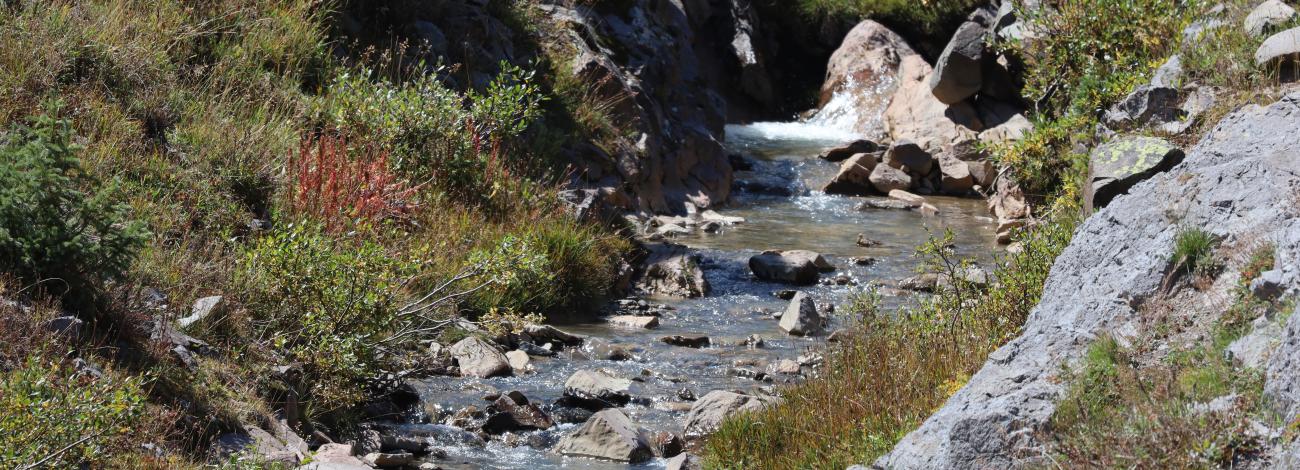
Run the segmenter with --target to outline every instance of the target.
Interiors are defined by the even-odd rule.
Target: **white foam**
[[[804,122],[757,122],[752,124],[738,125],[726,125],[727,140],[733,142],[780,140],[789,141],[801,141],[821,143],[836,143],[855,140],[861,137],[857,134],[850,131]]]

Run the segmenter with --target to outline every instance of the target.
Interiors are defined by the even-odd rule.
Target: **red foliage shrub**
[[[410,200],[420,188],[394,176],[389,166],[387,151],[369,145],[360,147],[355,155],[350,155],[348,141],[341,136],[323,135],[316,137],[304,137],[297,152],[291,152],[288,167],[290,174],[290,207],[296,215],[315,218],[324,223],[328,230],[337,231],[366,222],[376,222],[389,219],[404,220],[416,205]]]

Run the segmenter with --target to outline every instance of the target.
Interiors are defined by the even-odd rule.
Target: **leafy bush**
[[[382,79],[369,79],[370,72],[363,70],[340,74],[329,86],[327,95],[316,105],[317,119],[333,127],[346,130],[381,147],[391,149],[394,167],[413,182],[433,184],[459,200],[487,203],[499,193],[510,190],[510,172],[533,170],[527,161],[506,161],[513,156],[514,138],[525,130],[539,115],[542,96],[528,73],[508,64],[502,64],[503,72],[494,79],[483,92],[471,92],[464,96],[443,86],[434,74],[421,75],[405,83],[395,83]]]
[[[1027,24],[1034,24],[1035,32],[1033,39],[1010,46],[1026,61],[1026,96],[1040,103],[1040,111],[1048,111],[1055,115],[1073,112],[1096,114],[1126,94],[1144,79],[1147,72],[1165,58],[1178,39],[1186,17],[1194,8],[1185,2],[1171,2],[1164,0],[1081,0],[1053,2],[1051,7],[1024,9],[1018,12]]]
[[[256,337],[290,362],[303,365],[303,375],[311,381],[303,391],[311,407],[321,414],[354,404],[363,397],[361,383],[378,372],[381,354],[387,347],[397,347],[389,340],[401,329],[398,300],[400,288],[413,272],[412,266],[389,256],[381,247],[370,242],[332,239],[321,234],[321,227],[299,223],[260,240],[249,249],[242,263],[237,281],[246,293],[244,299],[251,313]]]
[[[60,282],[54,288],[79,289],[92,286],[104,278],[121,274],[130,266],[135,251],[144,243],[147,234],[142,225],[128,220],[126,207],[116,204],[111,197],[112,190],[100,190],[98,181],[84,171],[77,155],[80,147],[72,142],[73,134],[69,121],[45,114],[35,118],[32,126],[18,126],[0,148],[0,270],[17,274],[27,282],[52,280]],[[51,112],[57,112],[59,106],[51,105]]]
[[[111,374],[98,378],[88,376],[61,362],[44,360],[39,355],[30,357],[20,368],[0,374],[0,468],[76,468],[84,462],[101,462],[110,450],[121,451],[126,445],[125,440],[143,413],[144,395],[140,378],[119,378]]]
[[[984,291],[973,284],[957,281],[917,307],[896,312],[880,311],[878,299],[869,293],[855,297],[850,314],[861,320],[855,334],[829,351],[822,376],[786,390],[783,403],[771,409],[729,418],[706,443],[704,453],[707,468],[840,468],[871,461],[888,451],[908,432],[917,426],[982,367],[988,355],[1018,334],[1030,310],[1037,304],[1053,260],[1069,242],[1078,208],[1071,199],[1059,199],[1051,220],[1022,236],[1023,250],[1000,261],[992,275],[998,282]],[[945,238],[936,238],[918,250],[923,265],[953,273],[967,264],[951,258]]]

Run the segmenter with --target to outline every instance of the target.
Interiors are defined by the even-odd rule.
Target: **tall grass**
[[[785,402],[775,408],[730,419],[704,445],[707,468],[840,468],[871,461],[887,452],[893,445],[939,407],[981,367],[988,354],[1018,334],[1026,316],[1037,303],[1052,262],[1068,242],[1075,223],[1076,206],[1063,199],[1052,220],[1022,239],[1024,250],[1000,261],[992,276],[999,281],[986,291],[960,280],[917,307],[896,312],[879,311],[869,302],[849,306],[862,321],[857,334],[830,351],[820,377],[784,391]],[[964,268],[944,251],[945,241],[940,237],[918,252],[927,264],[950,266],[950,275]]]

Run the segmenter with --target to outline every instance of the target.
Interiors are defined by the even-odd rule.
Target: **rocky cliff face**
[[[1170,260],[1175,236],[1184,227],[1201,227],[1221,240],[1220,246],[1246,245],[1266,241],[1276,245],[1276,265],[1269,275],[1277,290],[1295,295],[1300,278],[1293,267],[1300,263],[1300,220],[1296,202],[1300,184],[1300,142],[1293,137],[1300,132],[1300,93],[1292,93],[1273,105],[1245,107],[1222,120],[1177,166],[1138,184],[1086,220],[1078,230],[1072,243],[1056,261],[1040,302],[1028,319],[1022,335],[994,353],[982,369],[936,413],[901,441],[892,452],[875,463],[883,468],[994,468],[1030,466],[1044,454],[1039,436],[1067,385],[1058,378],[1062,365],[1077,361],[1092,342],[1102,335],[1114,335],[1122,342],[1134,339],[1147,306],[1175,295],[1163,286],[1173,266]],[[1300,408],[1293,368],[1300,331],[1294,315],[1267,367],[1265,394],[1278,412],[1289,418]],[[1215,291],[1192,294],[1193,305]]]
[[[425,2],[394,0],[351,7],[339,22],[345,37],[388,37],[380,31],[394,31],[414,44],[428,45],[425,60],[457,67],[444,78],[460,87],[481,87],[499,71],[498,63],[507,62],[526,66],[536,60],[540,48],[562,50],[560,71],[569,71],[589,86],[595,98],[605,104],[622,135],[603,145],[580,144],[566,150],[576,170],[571,185],[599,194],[608,203],[626,210],[683,214],[688,203],[702,208],[727,201],[733,177],[722,146],[729,99],[750,111],[773,106],[778,101],[768,61],[776,49],[749,0],[693,0],[604,2],[593,6],[567,1],[543,2],[534,17],[510,18],[513,13],[483,0],[444,0]],[[537,45],[538,38],[525,28],[558,32],[543,39],[559,43]],[[541,22],[545,25],[525,25],[520,22]]]

